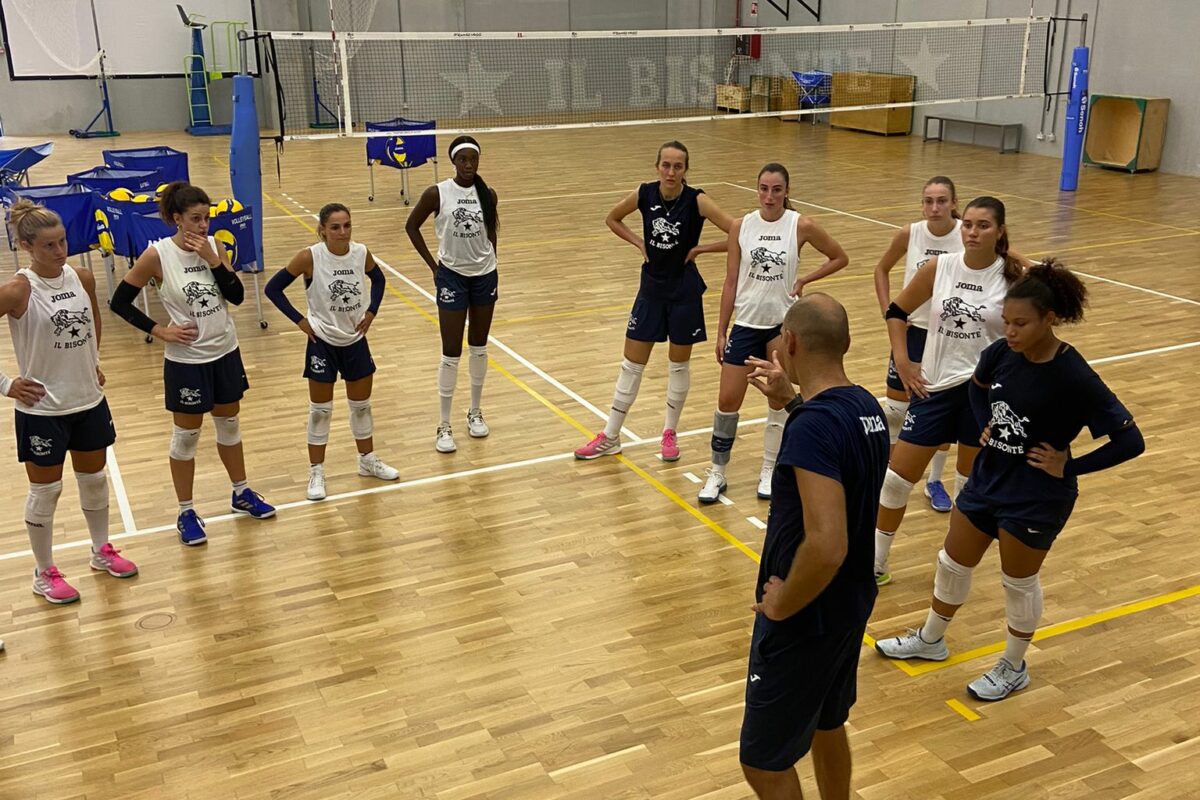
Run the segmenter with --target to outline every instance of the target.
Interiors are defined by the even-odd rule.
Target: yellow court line
[[[949,699],[945,701],[948,706],[957,713],[964,717],[968,722],[978,721],[981,717],[975,712],[956,699]]]
[[[1061,253],[1092,249],[1098,249],[1122,245],[1148,242],[1176,238],[1200,235],[1200,231],[1192,231],[1122,240],[1046,250],[1027,254],[1025,255],[1039,257],[1048,255],[1052,256]]]

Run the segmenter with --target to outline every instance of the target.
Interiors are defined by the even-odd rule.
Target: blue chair
[[[22,185],[28,185],[28,169],[45,159],[53,152],[53,143],[45,143],[40,145],[6,150],[0,150],[0,187]]]

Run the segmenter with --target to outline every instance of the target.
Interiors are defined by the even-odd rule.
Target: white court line
[[[644,744],[640,744],[610,753],[588,760],[547,772],[547,775],[552,779],[575,770],[580,769],[616,758],[624,757],[636,752],[649,752]]]
[[[125,532],[137,533],[137,528],[123,481],[114,446],[110,445],[107,449],[107,458],[108,470]]]
[[[750,516],[746,518],[752,525],[761,530],[766,530],[767,524],[755,516]]]
[[[1175,301],[1193,305],[1200,306],[1200,301],[1182,297],[1105,277],[1072,269],[1077,274],[1084,277],[1161,297]],[[792,202],[817,208],[833,213],[894,229],[899,229],[903,226],[821,205],[794,198],[790,198]],[[721,181],[724,185],[756,193],[756,189],[725,181]]]
[[[608,195],[615,194],[628,194],[633,190],[627,189],[616,189],[612,190],[569,194],[547,195],[532,197],[504,198],[504,204],[527,202],[536,202],[554,200]],[[411,206],[402,206],[393,207],[373,206],[356,209],[353,214],[389,212],[411,210]],[[263,217],[263,221],[291,219],[290,215],[274,215]],[[300,204],[284,192],[279,193],[298,205]]]
[[[699,484],[702,482],[699,477],[694,474],[690,472],[683,473],[685,478],[689,481],[694,484]]]

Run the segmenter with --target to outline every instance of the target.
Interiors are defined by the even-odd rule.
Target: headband
[[[465,149],[470,149],[480,153],[480,149],[477,144],[470,142],[462,142],[451,149],[450,153],[450,157],[452,160],[459,151]]]

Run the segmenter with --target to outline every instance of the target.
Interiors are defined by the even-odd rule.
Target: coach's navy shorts
[[[927,329],[909,325],[906,335],[908,356],[911,362],[918,364],[922,361],[927,337]],[[895,367],[893,356],[889,356],[886,384],[888,388],[901,392],[906,390]]]
[[[766,329],[758,329],[734,324],[726,344],[723,357],[724,363],[736,366],[745,366],[747,358],[753,357],[768,361],[767,345],[781,334],[781,325]]]

